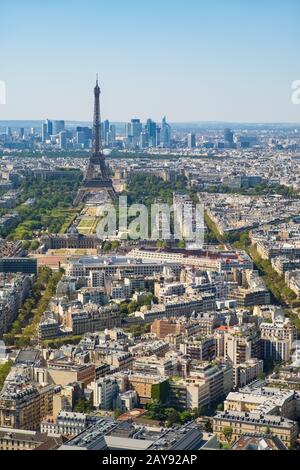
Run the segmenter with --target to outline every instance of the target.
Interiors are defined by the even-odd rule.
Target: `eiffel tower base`
[[[113,187],[112,183],[108,184],[103,184],[99,187],[98,185],[93,187],[89,181],[88,184],[83,186],[79,188],[78,192],[74,201],[74,206],[76,206],[84,202],[84,201],[88,195],[96,194],[102,192],[106,192],[109,196],[111,200],[112,203],[115,203],[116,197],[116,193]]]

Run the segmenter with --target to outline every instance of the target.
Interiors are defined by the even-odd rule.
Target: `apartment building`
[[[184,339],[179,346],[179,350],[185,355],[192,360],[209,361],[215,359],[216,355],[215,340],[213,336],[200,337],[198,336],[194,336],[188,339]]]
[[[131,389],[135,390],[138,396],[140,404],[143,405],[150,403],[153,398],[160,399],[160,393],[163,393],[163,389],[165,389],[167,385],[167,377],[163,377],[158,375],[142,374],[133,372],[128,374],[128,378],[129,384]]]
[[[72,383],[77,382],[82,383],[85,387],[94,380],[95,376],[95,366],[93,363],[85,364],[79,364],[69,360],[59,359],[48,360],[47,367],[47,380],[51,383],[55,385],[67,386]]]
[[[196,379],[201,379],[204,383],[208,383],[209,387],[209,397],[210,403],[216,402],[227,395],[231,391],[233,387],[233,371],[231,366],[226,364],[216,364],[216,365],[208,363],[198,364],[197,362],[193,365],[192,363],[190,370],[190,374],[188,378],[190,382]]]
[[[7,332],[14,321],[23,303],[29,294],[33,281],[33,275],[11,274],[0,274],[0,336]]]
[[[102,331],[108,328],[121,327],[121,315],[119,307],[116,305],[109,305],[101,307],[93,304],[87,304],[84,308],[69,312],[64,319],[65,326],[70,327],[74,335],[81,335],[88,332],[92,333],[98,331]]]
[[[169,397],[168,399],[171,406],[177,407],[184,409],[204,408],[215,403],[227,395],[227,393],[233,388],[232,373],[232,368],[224,365],[214,366],[208,363],[200,364],[196,363],[196,365],[191,367],[190,374],[184,379],[176,377],[169,379]]]
[[[88,425],[88,418],[86,414],[67,411],[62,410],[55,419],[53,416],[48,416],[42,421],[40,426],[41,432],[49,435],[53,435],[74,436],[85,430]]]
[[[50,436],[46,433],[42,433],[37,431],[31,431],[23,429],[9,429],[4,427],[0,427],[0,450],[9,451],[21,451],[44,450],[55,450],[63,444],[64,440],[61,436],[57,435],[54,437]]]
[[[53,410],[53,396],[54,390],[53,386],[49,385],[40,386],[36,384],[23,381],[8,381],[4,386],[0,395],[0,426],[13,429],[37,430],[43,418],[48,415],[51,415]]]
[[[224,430],[229,427],[232,431],[231,440],[233,442],[240,438],[243,434],[256,434],[258,433],[267,434],[271,433],[279,438],[283,442],[286,447],[292,447],[296,442],[299,431],[297,422],[284,418],[280,416],[266,415],[260,413],[232,411],[225,411],[217,414],[213,419],[213,432],[219,440],[226,441],[226,437],[224,435]]]
[[[247,361],[247,362],[239,364],[233,365],[233,382],[235,388],[243,387],[260,377],[263,373],[264,364],[263,360],[252,358]]]
[[[276,362],[285,362],[289,361],[292,353],[293,345],[297,338],[297,331],[294,325],[292,325],[291,321],[282,314],[278,314],[273,317],[272,322],[262,322],[259,327],[261,335],[261,347],[262,357],[266,360],[270,360]]]
[[[119,385],[118,380],[114,377],[104,377],[97,380],[98,381],[91,383],[90,387],[93,391],[93,404],[96,408],[104,410],[113,410],[113,404],[116,399],[119,392]]]
[[[255,325],[249,324],[241,326],[237,326],[229,328],[224,331],[224,358],[232,364],[234,365],[241,364],[248,362],[252,358],[260,358],[260,335],[258,330]]]

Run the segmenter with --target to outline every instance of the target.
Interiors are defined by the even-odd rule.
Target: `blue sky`
[[[300,78],[300,0],[155,0],[149,1],[127,0],[53,0],[49,1],[31,0],[1,0],[0,13],[0,80],[5,80],[7,88],[7,104],[0,106],[0,119],[53,119],[90,120],[92,112],[92,89],[97,71],[100,76],[102,91],[102,116],[114,120],[127,120],[133,117],[160,119],[165,113],[171,122],[190,121],[300,122],[300,107],[291,103],[291,82]]]

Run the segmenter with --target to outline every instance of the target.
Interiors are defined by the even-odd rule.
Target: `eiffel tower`
[[[96,80],[96,85],[94,89],[94,109],[93,132],[93,146],[92,153],[89,160],[88,166],[84,180],[78,191],[74,204],[77,205],[85,200],[87,196],[105,191],[106,191],[112,200],[114,200],[116,195],[105,161],[105,157],[103,153],[102,145],[101,132],[100,103],[100,95],[101,91],[98,82],[98,76]]]

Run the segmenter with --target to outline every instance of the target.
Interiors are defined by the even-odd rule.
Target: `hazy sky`
[[[291,82],[300,78],[300,0],[294,0],[138,0],[0,0],[0,79],[7,83],[7,105],[0,105],[0,119],[43,119],[90,120],[92,116],[92,92],[96,72],[99,72],[102,91],[102,117],[122,121],[135,117],[160,119],[165,113],[169,121],[213,121],[300,122],[300,107],[291,103]]]

